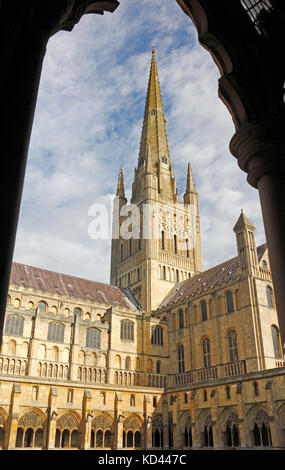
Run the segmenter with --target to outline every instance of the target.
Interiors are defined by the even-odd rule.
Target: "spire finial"
[[[117,188],[117,192],[116,194],[117,196],[125,198],[124,186],[123,173],[122,167],[121,166],[118,181]]]
[[[155,49],[156,45],[155,41],[152,45],[152,54],[155,54]]]

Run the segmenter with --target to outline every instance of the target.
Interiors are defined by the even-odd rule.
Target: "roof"
[[[84,279],[69,275],[59,273],[40,268],[13,262],[10,277],[10,284],[21,286],[25,288],[31,288],[36,290],[53,294],[65,296],[71,298],[77,298],[86,301],[97,302],[101,304],[105,304],[111,306],[125,308],[131,310],[135,310],[135,306],[128,297],[119,287],[94,281]]]
[[[186,280],[181,282],[175,286],[161,304],[159,309],[179,304],[187,299],[191,300],[192,297],[229,282],[238,278],[240,274],[239,259],[237,256],[205,271]],[[258,259],[259,261],[262,256],[266,248],[266,243],[257,247]]]

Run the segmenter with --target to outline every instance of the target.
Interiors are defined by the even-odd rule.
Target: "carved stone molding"
[[[257,122],[252,122],[240,128],[233,137],[230,143],[230,149],[232,153],[238,160],[239,167],[248,174],[248,181],[253,187],[257,188],[259,179],[266,174],[285,172],[285,164],[284,160],[285,150],[284,132],[285,126],[285,122],[280,119],[272,120]]]

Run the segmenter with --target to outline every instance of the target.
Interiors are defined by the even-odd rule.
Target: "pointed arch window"
[[[272,334],[273,345],[274,351],[274,355],[276,359],[278,359],[282,358],[282,353],[279,329],[274,325],[273,324],[271,328]]]
[[[184,353],[184,349],[183,345],[180,345],[178,348],[178,365],[179,373],[183,373],[185,370]]]
[[[203,354],[203,363],[205,368],[207,368],[211,366],[211,362],[210,347],[210,342],[208,338],[205,338],[203,341],[203,346],[202,350]]]
[[[228,313],[230,313],[234,312],[234,309],[233,296],[231,291],[227,291],[226,293],[227,309]]]
[[[184,312],[181,308],[181,310],[179,310],[179,328],[182,329],[184,328]]]
[[[163,345],[163,328],[160,326],[154,326],[156,327],[152,327],[151,344],[158,345]]]
[[[268,307],[273,308],[273,292],[271,287],[269,286],[267,286],[266,289],[267,297],[267,301]]]
[[[121,323],[121,339],[125,340],[134,341],[134,323],[127,320],[122,320]]]
[[[238,361],[238,355],[237,338],[237,334],[235,330],[231,330],[228,334],[228,340],[229,354],[230,362],[233,362]]]
[[[186,239],[186,256],[189,257],[189,241],[190,240]]]
[[[201,305],[202,321],[206,321],[207,319],[207,304],[205,300],[202,300]]]
[[[164,250],[165,250],[165,233],[163,230],[161,233],[161,249]]]
[[[153,108],[151,111],[151,116],[155,116],[155,111]]]
[[[178,236],[174,235],[174,253],[177,254],[177,237]]]

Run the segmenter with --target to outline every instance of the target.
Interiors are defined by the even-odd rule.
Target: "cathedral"
[[[155,51],[153,49],[150,69],[138,159],[129,204],[125,195],[123,169],[120,170],[113,208],[110,285],[14,262],[11,273],[0,359],[0,449],[106,449],[110,450],[153,449],[236,449],[285,448],[285,370],[267,248],[265,244],[256,247],[254,226],[242,210],[233,229],[233,241],[236,245],[236,257],[203,271],[199,208],[199,201],[190,164],[187,169],[186,185],[183,201],[179,201],[168,145]]]

